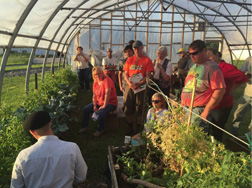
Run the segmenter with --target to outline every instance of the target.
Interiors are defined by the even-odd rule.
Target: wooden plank
[[[110,169],[111,175],[112,187],[114,188],[118,188],[118,184],[116,175],[115,170],[113,159],[112,154],[112,147],[108,146],[108,161]]]

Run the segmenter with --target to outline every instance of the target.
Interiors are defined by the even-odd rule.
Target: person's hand
[[[123,92],[123,89],[121,85],[119,83],[120,89],[120,91]]]
[[[94,111],[97,112],[98,112],[98,110],[95,104],[94,107]]]
[[[134,90],[135,89],[137,89],[140,85],[137,83],[130,83],[129,87]]]
[[[208,114],[209,116],[209,111],[205,109],[204,110],[201,114],[201,117],[205,119],[207,119]]]
[[[137,135],[132,136],[133,141],[134,140],[138,140],[140,138],[140,134],[135,134]]]
[[[107,106],[103,104],[103,105],[99,107],[99,112],[102,108],[103,109]]]
[[[160,70],[162,68],[162,64],[158,62],[157,65],[157,66]]]

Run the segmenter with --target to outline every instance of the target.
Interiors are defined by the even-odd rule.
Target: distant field
[[[25,91],[25,76],[19,76],[15,77],[4,77],[3,81],[2,92],[0,95],[1,97],[1,106],[10,105],[14,106],[12,107],[17,107],[21,105],[20,103],[26,94]],[[8,59],[7,65],[5,69],[7,71],[25,69],[26,71],[30,54],[28,53],[11,53]],[[35,89],[35,75],[31,73],[29,81],[29,90],[32,91]],[[33,64],[31,68],[41,68],[43,64]],[[40,86],[41,80],[41,74],[38,74],[38,87]],[[47,67],[51,67],[51,62],[48,62],[46,66]],[[43,62],[43,57],[39,60],[35,59],[35,61],[38,61]],[[54,67],[58,67],[58,62],[55,62],[55,63]],[[0,62],[2,59],[2,55],[0,55]]]

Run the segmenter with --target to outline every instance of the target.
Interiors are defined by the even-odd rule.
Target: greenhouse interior
[[[61,0],[0,0],[0,115],[1,119],[0,130],[1,150],[0,169],[0,187],[71,187],[78,188],[133,187],[137,188],[148,187],[252,187],[252,141],[251,107],[252,100],[252,0]]]

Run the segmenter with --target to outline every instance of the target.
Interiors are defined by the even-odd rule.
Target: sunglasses
[[[200,49],[199,51],[196,51],[192,53],[189,53],[190,57],[192,55],[197,55],[200,51],[201,53]]]
[[[162,101],[158,100],[152,100],[152,104],[154,102],[156,104],[157,104]]]

